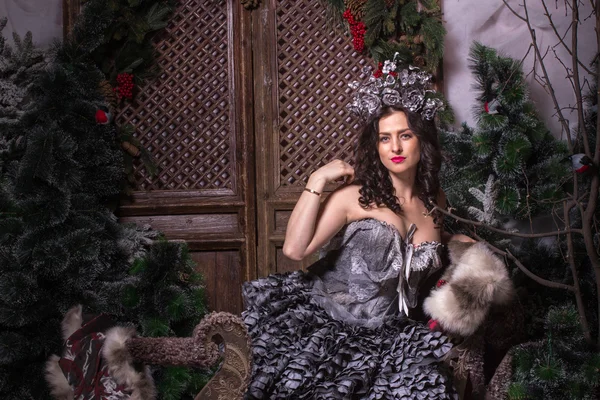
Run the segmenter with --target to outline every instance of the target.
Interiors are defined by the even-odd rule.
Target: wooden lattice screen
[[[123,108],[117,117],[117,124],[133,124],[137,138],[151,155],[158,168],[158,176],[152,177],[140,161],[134,165],[137,189],[132,198],[123,201],[120,209],[121,221],[148,224],[163,232],[168,240],[182,240],[188,243],[191,254],[205,278],[210,308],[238,313],[242,310],[240,289],[243,281],[255,277],[256,251],[254,181],[254,143],[251,102],[251,42],[242,39],[250,38],[250,13],[243,9],[239,0],[181,0],[167,28],[154,39],[160,74],[142,86],[134,101]]]
[[[278,1],[276,14],[277,54],[277,89],[279,102],[276,106],[279,118],[279,154],[280,186],[302,186],[315,169],[336,158],[352,162],[352,158],[357,121],[344,109],[349,99],[348,82],[357,79],[364,63],[353,50],[349,37],[341,32],[335,32],[322,7],[315,1],[289,1]]]
[[[171,23],[164,33],[157,38],[158,64],[162,71],[159,77],[144,87],[134,103],[124,108],[119,116],[119,123],[132,123],[136,128],[136,136],[153,157],[159,168],[158,176],[152,179],[141,163],[135,165],[136,180],[139,190],[188,190],[227,189],[218,193],[232,193],[235,185],[232,168],[235,164],[235,139],[230,106],[231,76],[228,66],[230,47],[228,43],[227,9],[223,2],[196,0],[185,2],[180,6]]]
[[[310,175],[315,169],[336,158],[352,162],[358,122],[345,108],[350,100],[349,82],[358,78],[368,61],[354,52],[349,35],[340,29],[336,30],[320,2],[307,0],[282,0],[264,5],[260,12],[261,18],[254,18],[255,84],[257,148],[265,149],[264,157],[257,157],[259,176],[265,177],[257,181],[258,199],[259,274],[296,269],[305,265],[287,260],[280,251],[289,213]]]

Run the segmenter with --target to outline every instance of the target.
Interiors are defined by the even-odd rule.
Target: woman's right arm
[[[283,249],[284,255],[293,260],[300,260],[316,251],[337,233],[347,222],[349,199],[347,191],[352,189],[347,186],[330,194],[320,210],[320,196],[314,193],[303,191],[288,221]],[[354,169],[348,164],[340,160],[334,160],[313,173],[307,183],[306,188],[317,192],[322,193],[326,183],[337,180],[342,177],[349,176],[348,183],[354,178]]]

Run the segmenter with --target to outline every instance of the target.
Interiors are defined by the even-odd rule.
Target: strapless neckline
[[[435,248],[439,246],[443,246],[442,242],[436,241],[424,241],[417,244],[410,243],[404,238],[402,236],[400,232],[396,226],[388,222],[371,217],[366,217],[350,222],[348,225],[354,224],[363,221],[372,221],[386,227],[391,230],[401,241],[406,243],[406,245],[412,246],[415,250],[427,247]],[[411,224],[409,228],[409,233],[413,228],[414,225],[416,230],[416,224]],[[412,234],[408,234],[406,239],[412,238]]]

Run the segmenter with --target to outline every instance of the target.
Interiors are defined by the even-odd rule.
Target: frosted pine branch
[[[29,31],[22,40],[15,32],[13,35],[15,44],[14,48],[6,44],[4,37],[0,34],[0,125],[12,125],[18,122],[24,113],[33,108],[32,96],[27,95],[41,72],[46,68],[47,62],[45,53],[34,46],[31,33]],[[6,18],[1,18],[0,23],[0,33],[6,25]]]
[[[476,188],[470,188],[469,191],[478,201],[482,203],[483,211],[471,206],[468,208],[468,212],[478,221],[494,226],[498,225],[499,221],[495,218],[497,190],[495,183],[494,176],[490,174],[485,186],[484,192]]]

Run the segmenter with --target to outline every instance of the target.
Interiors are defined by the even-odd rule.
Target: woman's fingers
[[[342,177],[344,182],[349,182],[352,177],[353,177],[354,173],[354,168],[346,162],[339,160],[332,161],[335,171],[335,177],[331,181],[338,181]]]
[[[354,168],[346,162],[336,159],[321,167],[312,174],[310,178],[314,184],[315,182],[332,183],[343,181],[344,183],[348,183],[354,181]]]
[[[348,177],[346,182],[349,183],[353,182],[355,178],[355,175],[354,170],[351,166],[352,170]]]

